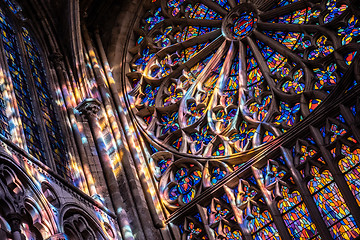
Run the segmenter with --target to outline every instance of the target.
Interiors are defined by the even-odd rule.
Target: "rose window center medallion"
[[[222,25],[222,32],[225,37],[229,40],[240,40],[251,34],[252,31],[255,27],[257,20],[257,15],[255,9],[253,9],[252,5],[248,4],[242,4],[230,11],[228,14],[223,20]]]

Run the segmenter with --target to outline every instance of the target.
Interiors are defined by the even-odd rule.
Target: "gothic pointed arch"
[[[69,238],[74,239],[80,239],[78,240],[85,239],[89,240],[102,239],[114,239],[115,236],[112,228],[109,223],[105,223],[104,225],[100,225],[96,220],[96,218],[86,211],[80,207],[74,204],[69,203],[64,205],[62,209],[61,216],[61,224],[63,227],[63,231]]]
[[[58,227],[54,219],[53,213],[44,196],[34,180],[29,177],[19,166],[15,164],[14,157],[18,157],[16,155],[12,156],[7,152],[6,152],[1,145],[0,150],[1,165],[0,163],[0,198],[2,209],[0,213],[1,214],[2,224],[1,229],[4,230],[9,238],[17,231],[31,239],[46,239],[57,232]]]

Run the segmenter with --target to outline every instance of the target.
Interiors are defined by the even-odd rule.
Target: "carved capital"
[[[86,98],[88,99],[84,99],[76,108],[78,111],[88,119],[92,117],[97,117],[97,114],[101,107],[101,103],[96,99],[92,98]]]

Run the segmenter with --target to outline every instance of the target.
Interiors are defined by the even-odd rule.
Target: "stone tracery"
[[[308,3],[285,1],[278,3],[274,1],[241,3],[220,1],[200,3],[189,1],[172,2],[160,1],[153,3],[153,8],[146,13],[145,24],[138,30],[139,36],[137,45],[130,51],[135,53],[128,78],[132,86],[130,101],[139,124],[151,138],[162,144],[172,151],[205,157],[216,156],[228,156],[257,147],[281,135],[310,114],[340,81],[355,53],[348,44],[357,38],[359,29],[357,18],[345,4],[325,0]],[[332,24],[337,26],[329,29],[323,24]]]
[[[344,124],[344,117],[326,118],[319,113],[330,115],[321,105],[329,107],[342,101],[336,97],[344,95],[358,84],[356,57],[359,46],[359,33],[358,14],[348,1],[325,0],[321,1],[249,1],[245,2],[229,1],[158,1],[151,4],[136,31],[137,43],[130,51],[133,57],[130,63],[130,71],[127,75],[127,99],[142,133],[148,141],[147,145],[153,154],[149,161],[149,166],[153,171],[162,200],[166,208],[167,221],[177,225],[177,237],[184,239],[282,239],[354,238],[359,235],[357,215],[359,207],[353,204],[358,197],[358,187],[354,180],[356,173],[347,174],[343,166],[338,165],[344,175],[338,178],[340,172],[334,165],[328,152],[322,144],[329,146],[350,131]],[[340,152],[353,159],[358,157],[357,150],[338,145],[332,151],[334,160],[340,158]],[[315,119],[326,121],[326,125],[319,129]],[[331,196],[324,195],[330,185],[334,191]],[[305,131],[311,132],[310,136],[304,138]],[[195,171],[200,179],[193,177]],[[357,166],[358,160],[351,163]]]

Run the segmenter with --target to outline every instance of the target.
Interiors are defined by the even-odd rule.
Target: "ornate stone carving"
[[[92,98],[86,98],[88,99],[84,99],[76,108],[79,112],[87,118],[94,117],[96,118],[97,116],[98,111],[101,109],[101,104],[99,100]]]

